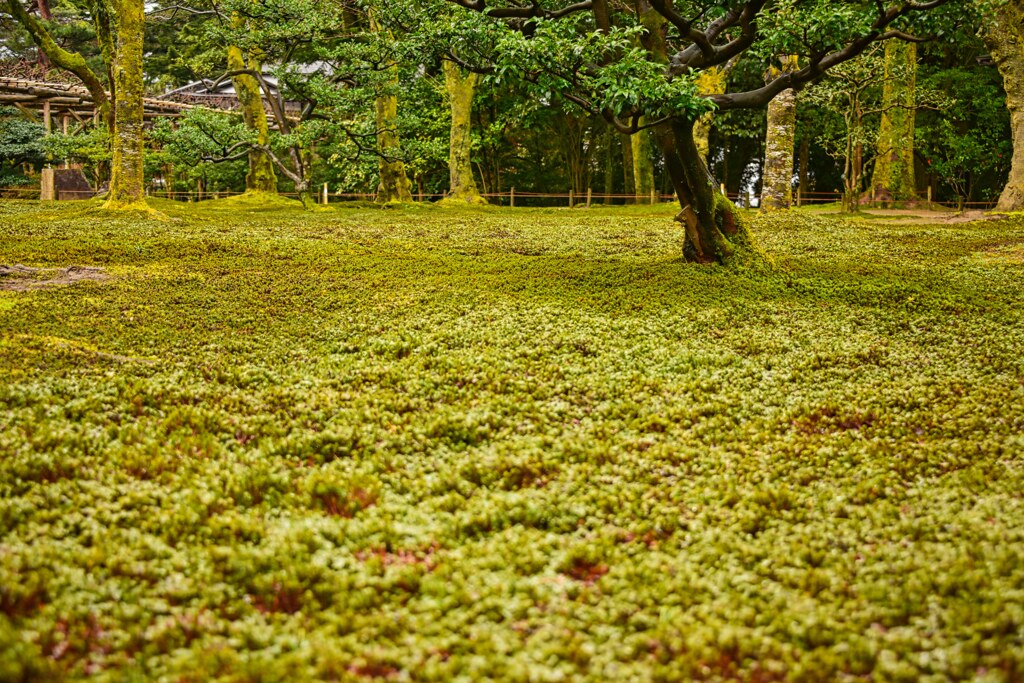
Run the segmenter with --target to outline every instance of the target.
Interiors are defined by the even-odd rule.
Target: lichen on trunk
[[[442,63],[451,116],[449,162],[450,190],[445,202],[483,204],[487,203],[480,194],[473,175],[471,152],[472,108],[475,89],[479,78],[478,74],[465,72],[457,65],[447,60]]]
[[[232,80],[246,127],[255,132],[258,145],[266,148],[270,143],[270,135],[267,115],[259,82],[251,74],[237,73],[246,70],[260,71],[261,66],[260,61],[254,55],[250,55],[248,60],[240,47],[231,44],[227,49],[227,68],[234,73]],[[248,154],[249,168],[246,178],[246,192],[270,193],[277,194],[277,178],[274,168],[274,163],[268,154],[260,149],[254,148]],[[237,29],[244,25],[241,16],[236,14],[232,21]]]
[[[387,69],[387,77],[382,89],[377,95],[375,101],[376,138],[380,181],[377,191],[376,201],[383,204],[412,202],[412,185],[407,175],[404,162],[400,157],[400,144],[397,128],[397,97],[395,93],[399,82],[397,66],[392,66]],[[369,15],[371,28],[375,32],[387,36],[387,32],[375,19],[374,15],[371,11]]]
[[[886,76],[883,88],[882,111],[877,146],[877,152],[871,186],[871,199],[887,202],[906,202],[917,200],[914,160],[915,138],[917,49],[915,43],[898,40],[888,40],[885,45],[885,64]]]
[[[633,173],[635,185],[633,189],[638,204],[650,203],[652,191],[654,187],[654,165],[652,155],[651,133],[646,128],[630,136],[630,142],[632,149]],[[642,116],[639,123],[642,127],[646,122]]]
[[[767,113],[767,132],[765,146],[765,157],[761,201],[762,210],[780,210],[789,209],[793,202],[792,182],[794,169],[794,155],[797,103],[796,94],[791,88],[778,93],[768,106]],[[772,66],[768,71],[767,80],[771,81],[786,72],[793,71],[799,68],[797,56],[786,56],[781,61],[781,68]]]
[[[1012,165],[1007,182],[996,207],[997,211],[1024,211],[1024,0],[1012,0],[1000,8],[985,26],[984,38],[1003,79],[1007,106],[1010,112],[1013,147]]]
[[[698,73],[696,83],[700,94],[705,95],[723,94],[726,90],[728,71],[727,67],[713,67]],[[709,139],[714,117],[713,112],[707,112],[698,119],[694,127],[694,135],[697,149],[706,162],[709,158]]]
[[[147,209],[144,194],[144,157],[143,153],[144,117],[143,49],[145,21],[143,0],[112,0],[116,31],[113,69],[115,97],[114,102],[114,123],[112,139],[113,155],[111,186],[104,207],[111,209]]]

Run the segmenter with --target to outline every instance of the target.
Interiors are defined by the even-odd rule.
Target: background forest
[[[623,136],[606,117],[585,110],[561,82],[523,66],[522,48],[481,15],[450,3],[318,3],[307,0],[161,2],[145,5],[144,84],[146,96],[196,106],[146,121],[144,171],[147,194],[176,193],[182,199],[249,190],[367,194],[387,201],[448,195],[531,193],[620,195],[600,201],[650,201],[653,192],[672,196],[672,184],[650,129]],[[712,175],[743,204],[762,196],[767,145],[775,133],[794,162],[782,172],[801,201],[835,201],[841,192],[850,210],[867,201],[914,202],[930,195],[942,203],[993,206],[1007,182],[1014,151],[1003,76],[991,56],[992,35],[1016,29],[996,25],[997,9],[953,14],[873,47],[803,89],[795,99],[796,117],[771,122],[765,107],[704,113],[698,126]],[[113,77],[98,5],[78,0],[9,1],[1,18],[0,75],[26,80],[80,83],[80,79],[36,46],[42,30],[58,49],[79,58],[104,83]],[[40,113],[12,106],[0,109],[0,186],[30,186],[47,160],[81,166],[95,188],[109,184],[113,152],[102,116],[53,125],[47,138]],[[785,59],[754,49],[698,76],[701,93],[756,90],[771,70],[785,69]],[[644,0],[617,10],[638,17],[651,9]],[[569,31],[588,30],[576,21]],[[624,39],[639,44],[635,32]]]

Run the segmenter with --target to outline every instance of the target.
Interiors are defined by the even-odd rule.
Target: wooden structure
[[[88,89],[81,85],[54,82],[27,80],[8,77],[0,77],[0,105],[12,105],[24,110],[42,112],[44,124],[49,129],[53,116],[66,117],[83,123],[90,120],[96,120],[98,114],[91,94]],[[144,112],[147,119],[179,116],[194,105],[151,98],[144,98]]]

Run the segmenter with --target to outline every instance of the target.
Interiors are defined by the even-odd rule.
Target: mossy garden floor
[[[157,203],[170,220],[111,216],[79,206],[0,203],[0,265],[102,267],[110,278],[0,294],[0,680],[306,681],[311,680],[555,681],[812,680],[1022,680],[1024,658],[1024,218],[965,225],[881,225],[806,214],[754,218],[754,232],[776,269],[762,272],[683,265],[671,208],[564,210],[297,210],[224,202],[191,206]]]

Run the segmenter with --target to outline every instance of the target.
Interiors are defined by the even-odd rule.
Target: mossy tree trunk
[[[449,100],[451,117],[449,163],[450,189],[448,199],[461,202],[482,204],[486,202],[480,194],[473,174],[471,152],[472,111],[475,89],[479,78],[477,74],[464,72],[458,65],[446,60],[443,64],[446,88]]]
[[[261,67],[260,61],[253,55],[249,55],[248,60],[240,47],[232,45],[227,48],[227,63],[229,71],[233,72],[232,80],[246,126],[256,133],[257,143],[262,147],[268,147],[270,143],[270,135],[268,119],[260,85],[253,75],[238,72],[249,70],[259,71]],[[248,154],[249,169],[246,178],[246,188],[247,192],[277,193],[277,178],[274,168],[274,162],[266,152],[258,148],[252,148]],[[240,28],[243,24],[241,17],[237,14],[233,19],[236,28]]]
[[[624,139],[621,144],[623,175],[623,194],[627,195],[625,199],[625,203],[630,204],[634,202],[635,186],[633,145],[631,143],[631,139]]]
[[[767,113],[767,131],[761,202],[761,208],[766,211],[790,209],[793,201],[792,181],[794,169],[794,151],[797,107],[796,94],[791,88],[778,93],[768,106]],[[796,70],[798,65],[796,56],[783,57],[781,68],[773,67],[768,72],[768,80],[774,80],[784,72]]]
[[[695,121],[678,119],[657,127],[655,137],[665,159],[667,171],[682,208],[675,218],[685,229],[683,254],[686,261],[700,263],[726,263],[743,251],[750,253],[752,248],[746,227],[735,206],[719,192],[710,172],[705,158],[698,149],[694,133]]]
[[[916,101],[917,48],[915,43],[893,40],[885,42],[885,65],[886,77],[884,81],[881,118],[875,163],[871,186],[871,198],[888,202],[904,202],[917,200],[916,183],[914,165]]]
[[[412,202],[412,186],[406,171],[404,162],[400,157],[401,150],[397,126],[397,97],[396,92],[399,82],[397,66],[390,66],[387,71],[387,77],[375,100],[376,140],[380,181],[377,191],[376,202],[385,204],[395,202],[408,203]],[[384,34],[386,30],[377,22],[372,11],[369,16],[371,29],[375,32]]]
[[[606,156],[604,166],[604,204],[611,204],[612,200],[611,196],[614,192],[614,150],[616,135],[613,129],[609,127],[606,132],[605,137],[605,152]]]
[[[1007,106],[1010,112],[1013,143],[1013,155],[1011,169],[1006,186],[1001,194],[997,207],[998,211],[1024,211],[1024,0],[1013,0],[996,11],[996,15],[985,28],[985,41],[995,61],[1003,79]]]
[[[714,67],[698,73],[697,84],[699,92],[703,95],[725,94],[728,72],[728,67]],[[713,113],[709,112],[698,119],[694,129],[695,140],[699,152],[705,160],[709,160],[709,139],[714,117]]]
[[[637,203],[644,204],[650,203],[652,190],[654,189],[654,165],[652,155],[651,132],[645,128],[630,136],[630,143],[632,148],[633,174],[635,184],[633,188]],[[641,118],[640,125],[644,124],[645,119]]]
[[[115,98],[112,153],[113,158],[111,184],[105,207],[117,209],[145,208],[144,185],[144,114],[143,49],[145,21],[143,0],[111,0],[116,30],[113,69]]]

